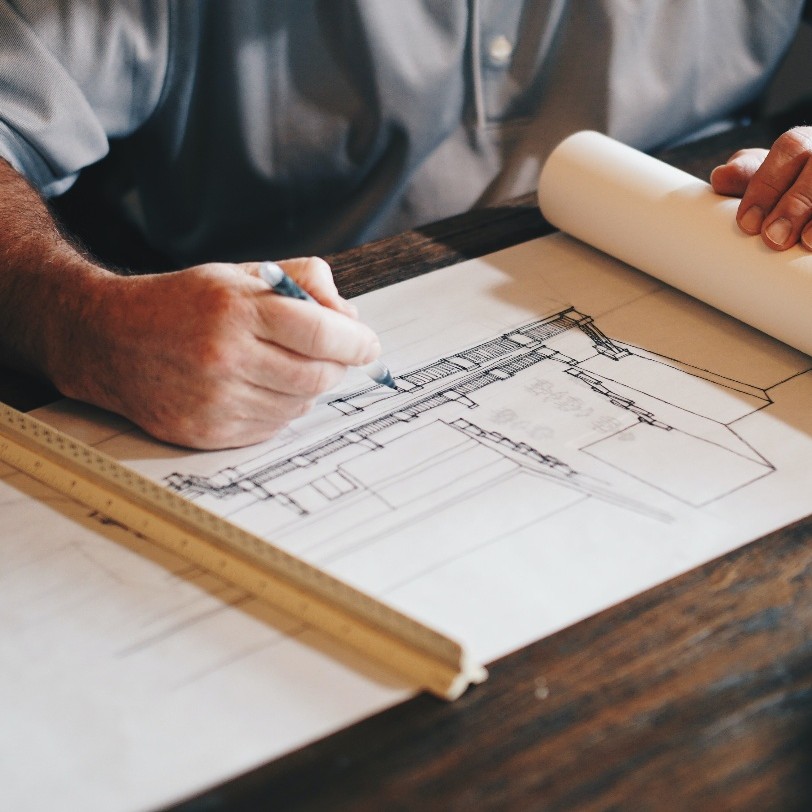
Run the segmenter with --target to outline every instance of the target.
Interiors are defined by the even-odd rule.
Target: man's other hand
[[[769,248],[781,251],[800,243],[806,248],[812,251],[812,127],[796,127],[782,134],[768,151],[763,149],[744,149],[734,154],[727,163],[714,169],[710,178],[713,189],[719,194],[741,197],[736,219],[740,227],[746,234],[759,235]]]

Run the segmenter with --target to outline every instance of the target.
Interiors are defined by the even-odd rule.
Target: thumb
[[[739,150],[724,164],[716,167],[711,173],[710,182],[714,191],[718,194],[736,197],[742,197],[752,177],[761,165],[768,153],[767,149],[755,148]]]
[[[338,311],[353,318],[357,318],[357,308],[339,295],[335,284],[329,264],[319,257],[307,257],[284,260],[277,262],[284,271],[321,304]]]

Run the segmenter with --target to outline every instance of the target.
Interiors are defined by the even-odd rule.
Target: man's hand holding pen
[[[358,320],[355,308],[337,293],[328,264],[316,257],[281,262],[284,271],[324,307],[273,294],[258,274],[258,263],[239,265],[211,263],[168,274],[123,277],[110,274],[98,286],[93,318],[86,321],[81,338],[65,348],[66,368],[93,371],[86,376],[56,376],[63,393],[119,412],[159,439],[183,445],[211,449],[244,445],[268,439],[292,420],[308,412],[318,396],[338,384],[349,366],[360,366],[376,360],[382,350],[374,332]]]

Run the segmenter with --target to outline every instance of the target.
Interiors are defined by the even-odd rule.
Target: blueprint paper
[[[564,235],[554,235],[356,298],[362,317],[379,332],[400,393],[373,386],[359,371],[311,414],[268,443],[240,450],[198,453],[157,443],[119,419],[67,400],[39,412],[41,417],[184,495],[462,641],[474,658],[488,662],[811,512],[812,363],[809,357]],[[6,535],[0,578],[0,690],[4,734],[0,739],[0,808],[148,809],[201,790],[409,696],[408,690],[242,594],[8,470],[0,484]]]
[[[539,183],[539,204],[546,219],[558,228],[682,290],[807,353],[812,353],[812,329],[808,315],[812,312],[812,254],[798,245],[780,253],[766,247],[759,238],[744,234],[734,222],[739,200],[716,195],[707,183],[597,132],[585,131],[570,136],[555,149],[543,168]]]

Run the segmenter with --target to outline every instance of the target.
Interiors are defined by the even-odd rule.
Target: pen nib
[[[374,381],[379,384],[384,385],[395,391],[399,390],[387,366],[379,360],[373,362],[362,367],[363,371]]]

